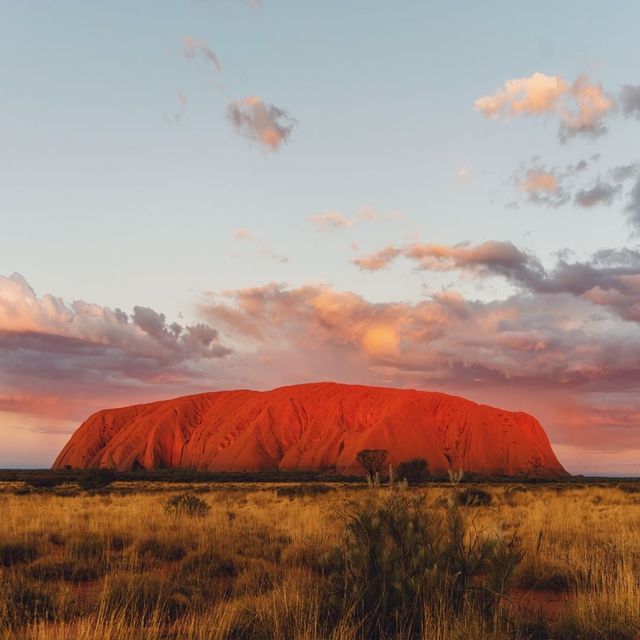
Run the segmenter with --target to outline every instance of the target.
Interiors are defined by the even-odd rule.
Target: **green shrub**
[[[414,458],[414,459],[402,462],[398,465],[397,472],[397,476],[401,479],[406,480],[409,485],[417,485],[425,483],[429,478],[429,471],[428,462],[423,458]]]
[[[335,620],[350,616],[366,638],[407,637],[422,637],[425,613],[437,606],[439,612],[462,619],[471,612],[492,620],[503,597],[509,590],[515,569],[522,558],[517,538],[505,539],[486,536],[482,532],[468,526],[463,513],[454,502],[446,514],[426,510],[422,498],[412,498],[401,492],[396,492],[381,500],[371,497],[362,504],[350,507],[346,513],[346,536],[343,546],[333,550],[326,560],[330,589],[328,599]]]
[[[130,545],[132,541],[131,537],[127,534],[115,534],[110,537],[108,543],[110,548],[115,551],[121,551]]]
[[[182,563],[180,567],[180,573],[189,576],[196,576],[203,579],[236,577],[239,573],[240,569],[238,562],[229,556],[223,556],[214,550],[209,550],[188,556]]]
[[[210,505],[204,500],[189,492],[173,496],[167,501],[165,509],[169,514],[178,516],[203,517],[207,515],[210,510]]]
[[[33,488],[50,488],[55,487],[65,482],[65,478],[49,473],[49,474],[29,476],[24,483]]]
[[[287,497],[291,499],[301,497],[323,495],[335,491],[335,488],[320,484],[310,484],[308,485],[290,485],[278,487],[276,489],[276,494],[281,497]]]
[[[467,488],[456,491],[456,500],[458,505],[467,507],[478,506],[490,506],[492,503],[492,496],[489,492],[477,487],[467,487]]]
[[[78,485],[85,490],[97,490],[105,488],[116,480],[117,475],[114,469],[98,468],[100,469],[89,469],[82,472],[81,473],[78,479]]]
[[[106,612],[114,615],[121,614],[127,619],[136,620],[143,622],[156,618],[174,620],[187,613],[193,607],[192,603],[195,597],[188,588],[175,582],[168,582],[158,577],[145,574],[133,574],[111,577],[105,581],[101,599],[101,605]]]
[[[53,581],[62,580],[72,582],[83,582],[95,580],[100,576],[98,570],[95,566],[85,563],[80,563],[69,560],[46,562],[38,562],[29,566],[27,573],[30,577],[45,581]]]
[[[61,547],[65,545],[66,541],[63,535],[57,532],[51,532],[48,537],[49,542],[55,546]]]
[[[149,537],[139,542],[136,546],[136,551],[141,559],[149,561],[164,561],[164,562],[181,560],[186,554],[186,550],[184,546],[180,544],[167,542],[155,537]]]
[[[79,559],[90,562],[101,561],[105,559],[108,549],[107,543],[105,539],[97,534],[90,532],[85,532],[78,535],[69,542],[68,549],[68,553],[71,558],[75,560]]]
[[[346,537],[344,547],[337,551],[337,557],[329,559],[328,564],[338,568],[333,577],[337,598],[333,598],[340,618],[351,612],[357,623],[363,625],[366,638],[404,633],[407,627],[416,628],[420,623],[426,578],[430,576],[441,552],[442,534],[437,523],[423,510],[418,500],[392,495],[387,501],[380,503],[370,498],[362,505],[349,508],[346,514]]]
[[[618,485],[618,488],[624,492],[632,494],[636,493],[640,493],[640,483],[636,482],[637,483],[622,483]]]
[[[72,602],[69,596],[68,592],[31,580],[19,575],[14,575],[0,581],[0,628],[15,628],[39,621],[64,618],[70,611]]]
[[[0,565],[6,567],[16,564],[27,563],[36,559],[39,554],[38,546],[33,542],[9,542],[5,543],[0,543]]]

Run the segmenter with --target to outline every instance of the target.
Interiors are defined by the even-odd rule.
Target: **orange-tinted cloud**
[[[272,105],[264,103],[261,98],[254,96],[248,96],[241,100],[231,102],[227,108],[227,116],[237,131],[249,139],[259,143],[264,151],[271,152],[278,150],[282,144],[287,141],[296,123],[284,110]]]
[[[249,229],[243,228],[237,228],[232,231],[232,235],[234,239],[241,240],[246,240],[250,239],[254,236]]]
[[[465,243],[451,246],[428,243],[414,243],[400,247],[391,245],[377,252],[352,260],[361,270],[376,271],[387,267],[392,261],[402,256],[416,263],[418,269],[428,271],[471,270],[480,273],[503,275],[517,280],[521,277],[531,276],[542,268],[534,257],[519,249],[509,242],[488,241],[475,246]]]
[[[539,157],[534,157],[528,163],[523,163],[511,177],[511,181],[526,197],[526,202],[556,208],[571,202],[578,207],[587,208],[598,206],[611,206],[624,192],[624,183],[637,177],[640,172],[640,165],[636,163],[612,167],[605,171],[594,175],[592,169],[601,156],[597,155],[562,167],[547,167],[541,163]],[[632,206],[633,191],[629,195],[628,205]],[[635,226],[635,221],[631,215],[631,222]],[[517,201],[510,204],[516,205]]]
[[[353,259],[352,262],[361,269],[367,271],[378,271],[385,268],[398,257],[403,254],[402,249],[394,246],[388,246],[374,253]]]
[[[580,76],[572,83],[567,83],[561,76],[550,76],[536,71],[532,76],[507,80],[501,89],[492,94],[477,99],[474,104],[475,108],[488,118],[524,116],[522,115],[537,116],[545,114],[552,114],[560,120],[560,138],[564,140],[577,135],[597,136],[605,132],[604,117],[615,108],[615,101],[605,93],[601,85],[590,82],[586,76]]]
[[[498,243],[474,246],[412,245],[411,256],[436,268],[500,269],[502,273],[517,274],[530,287],[502,300],[486,302],[468,300],[455,291],[440,292],[419,301],[372,302],[354,292],[337,290],[327,285],[308,285],[295,288],[275,284],[204,295],[198,311],[205,324],[184,328],[172,324],[156,311],[139,307],[130,315],[86,303],[67,304],[55,296],[37,296],[19,276],[0,279],[0,412],[43,417],[29,419],[34,428],[45,428],[53,420],[80,419],[95,409],[208,389],[241,387],[268,388],[284,384],[325,379],[447,391],[513,409],[527,410],[541,417],[553,440],[577,451],[606,445],[603,433],[621,434],[615,449],[636,446],[632,423],[640,405],[634,399],[640,386],[640,325],[618,319],[617,312],[633,316],[633,292],[640,286],[637,277],[630,272],[636,254],[603,253],[586,264],[562,263],[551,271],[535,272],[536,258],[510,245]],[[609,299],[614,284],[620,294],[626,286],[624,299]],[[570,415],[566,407],[596,407]]]
[[[640,436],[632,418],[640,412],[640,404],[633,399],[640,385],[640,328],[597,315],[597,302],[565,292],[516,294],[502,301],[486,303],[466,301],[459,293],[447,291],[417,303],[399,302],[373,303],[351,292],[337,291],[327,286],[307,286],[293,289],[275,284],[210,296],[202,306],[203,316],[242,347],[235,356],[238,369],[251,370],[260,387],[322,379],[326,379],[448,391],[507,408],[527,410],[540,417],[554,440],[571,448],[573,459],[579,460],[579,451],[601,447],[622,451],[637,444]],[[582,407],[570,421],[567,407]]]
[[[508,242],[488,241],[477,245],[461,244],[453,246],[415,243],[403,246],[388,246],[375,253],[352,260],[361,270],[376,271],[386,267],[401,256],[415,263],[417,269],[424,271],[462,271],[481,277],[502,277],[520,290],[538,294],[565,294],[588,301],[607,310],[613,315],[626,320],[640,323],[640,249],[602,250],[595,253],[589,260],[572,262],[559,258],[553,269],[546,269],[537,257]]]
[[[634,355],[640,352],[640,338],[625,356],[613,367],[612,354],[623,355],[610,337],[598,337],[600,323],[594,316],[591,303],[565,295],[514,296],[502,302],[484,303],[466,301],[458,294],[446,293],[418,303],[371,303],[354,293],[336,291],[326,286],[308,286],[290,290],[277,284],[264,287],[239,290],[212,297],[201,309],[204,316],[226,334],[234,336],[246,346],[252,343],[263,352],[279,351],[282,363],[286,364],[283,353],[336,352],[359,357],[361,372],[370,378],[372,367],[384,366],[399,381],[409,378],[450,384],[480,380],[491,384],[511,382],[552,387],[559,384],[573,387],[609,379],[613,371],[635,372]],[[313,358],[304,359],[309,372],[314,368]]]
[[[545,192],[556,191],[559,187],[558,178],[552,173],[540,170],[531,169],[527,171],[526,175],[519,185],[522,190],[528,193],[541,191]]]
[[[80,301],[67,304],[60,298],[51,295],[37,296],[23,277],[16,274],[10,277],[0,277],[0,409],[67,418],[99,400],[132,398],[141,393],[146,397],[153,395],[153,387],[166,390],[185,389],[198,384],[199,372],[211,362],[229,355],[231,350],[222,344],[215,329],[203,323],[186,326],[167,322],[164,315],[146,307],[135,307],[130,316],[119,310]]]
[[[319,229],[323,230],[332,229],[345,229],[353,226],[354,222],[353,220],[348,218],[340,212],[336,211],[332,211],[324,213],[312,215],[310,219],[313,224]]]
[[[366,222],[375,222],[385,220],[399,220],[404,219],[403,213],[396,210],[383,213],[379,213],[370,206],[366,205],[361,207],[355,216],[349,217],[339,211],[331,211],[319,214],[312,215],[310,218],[311,223],[319,230],[344,230]]]
[[[558,109],[562,98],[568,93],[569,88],[565,81],[559,76],[548,76],[542,73],[536,72],[532,76],[507,80],[502,88],[494,93],[477,99],[474,104],[475,108],[480,111],[487,117],[526,115],[533,115],[552,112]]]

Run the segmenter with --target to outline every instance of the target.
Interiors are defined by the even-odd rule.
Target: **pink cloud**
[[[529,169],[524,177],[519,184],[520,188],[527,193],[538,192],[540,191],[547,192],[557,191],[559,187],[558,179],[553,173],[534,169]]]
[[[323,230],[332,229],[345,229],[353,226],[354,222],[343,214],[337,211],[332,211],[324,213],[313,215],[310,219],[313,224],[319,229]]]
[[[605,93],[601,85],[590,82],[586,76],[579,76],[571,85],[559,76],[548,76],[544,73],[536,72],[532,76],[507,80],[501,89],[492,94],[477,99],[474,104],[475,108],[488,118],[511,117],[527,115],[534,116],[549,114],[556,116],[560,121],[560,136],[563,140],[576,135],[583,134],[594,136],[602,134],[606,130],[602,119],[615,108],[615,101]]]
[[[369,271],[378,271],[384,269],[399,256],[403,253],[402,249],[392,246],[388,246],[377,252],[356,258],[352,262],[362,270]]]
[[[582,451],[608,446],[624,450],[638,444],[633,422],[640,412],[636,397],[640,381],[640,328],[613,315],[603,316],[598,310],[627,309],[639,284],[633,273],[622,273],[620,264],[633,264],[633,254],[603,253],[586,265],[562,264],[551,271],[536,272],[534,257],[504,242],[478,245],[409,245],[416,262],[436,268],[501,269],[504,274],[520,270],[522,283],[537,274],[530,287],[503,300],[488,302],[473,301],[450,289],[416,301],[372,302],[354,292],[313,284],[293,288],[279,283],[204,295],[197,310],[202,323],[183,328],[153,310],[137,306],[131,314],[84,302],[67,303],[55,296],[37,296],[22,277],[0,278],[0,412],[79,420],[95,409],[210,389],[242,387],[265,388],[313,380],[333,380],[447,391],[507,408],[530,411],[542,419],[553,440],[569,448],[576,460]],[[623,300],[600,297],[611,289],[612,282],[629,297]],[[621,434],[608,445],[605,434]],[[586,289],[592,282],[598,282],[601,290]],[[50,422],[33,418],[36,427]]]
[[[335,290],[325,285],[311,285],[292,289],[274,283],[268,286],[232,291],[206,299],[201,310],[204,317],[245,349],[234,356],[241,370],[252,367],[259,386],[324,379],[438,390],[459,394],[510,409],[530,411],[542,419],[554,440],[572,448],[572,456],[579,461],[579,451],[605,446],[622,451],[637,444],[640,435],[633,430],[633,418],[640,410],[633,392],[640,384],[640,330],[602,332],[603,319],[596,315],[592,301],[566,293],[517,294],[505,300],[486,303],[467,301],[457,292],[446,291],[420,302],[373,303],[351,292]],[[606,396],[608,405],[592,415],[587,408],[568,424],[566,406],[595,406],[603,404],[599,397]],[[623,437],[606,445],[606,434],[625,428]]]
[[[222,69],[219,59],[215,52],[210,49],[205,40],[201,39],[197,39],[191,36],[185,36],[183,39],[183,56],[192,59],[199,57],[203,59],[213,67],[215,71],[219,73]]]
[[[569,88],[565,81],[559,76],[548,76],[542,73],[536,72],[532,76],[507,80],[501,89],[492,94],[477,99],[474,104],[475,108],[480,111],[487,117],[526,115],[540,114],[554,111],[558,108],[563,97],[569,92]]]
[[[136,306],[131,314],[79,300],[69,304],[52,295],[37,296],[23,277],[15,273],[10,277],[0,277],[0,409],[62,417],[74,416],[97,403],[150,396],[160,390],[164,393],[198,387],[200,372],[211,368],[211,363],[230,355],[230,349],[222,344],[214,327],[202,323],[184,326],[166,320],[164,315],[146,307]]]
[[[245,228],[239,228],[232,231],[232,235],[234,239],[241,240],[247,240],[252,238],[253,236],[250,230]]]
[[[228,105],[227,112],[228,117],[236,130],[252,141],[258,142],[264,151],[276,151],[281,145],[287,141],[296,123],[285,111],[275,106],[264,103],[261,98],[254,96],[248,96],[241,100],[232,102]]]
[[[390,245],[377,252],[354,259],[353,263],[362,270],[375,271],[385,268],[393,261],[402,256],[416,263],[418,269],[428,271],[470,270],[508,275],[513,272],[523,272],[530,266],[535,268],[535,259],[508,242],[488,241],[475,246],[464,243],[452,246],[427,243],[415,243],[399,247]]]
[[[354,216],[349,217],[338,211],[331,211],[311,216],[310,220],[318,230],[343,229],[347,229],[363,223],[372,222],[378,222],[384,220],[399,220],[404,219],[404,214],[399,211],[392,211],[380,214],[369,205],[363,205]]]
[[[553,269],[546,269],[537,257],[508,242],[488,241],[477,245],[465,243],[451,246],[445,245],[415,243],[402,246],[388,246],[377,252],[356,258],[352,262],[363,271],[377,271],[387,267],[398,258],[403,257],[413,262],[418,270],[440,272],[460,271],[482,278],[501,277],[521,291],[537,294],[564,294],[585,300],[606,310],[616,317],[640,323],[640,249],[600,250],[589,259],[581,262],[568,262],[560,257]]]

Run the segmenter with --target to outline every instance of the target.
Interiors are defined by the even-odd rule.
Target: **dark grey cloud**
[[[577,189],[576,184],[593,165],[598,162],[600,156],[596,154],[588,158],[582,159],[577,162],[560,167],[550,167],[544,164],[538,156],[534,156],[528,161],[521,164],[514,174],[510,177],[509,182],[514,185],[528,203],[553,208],[557,208],[568,204],[574,197],[573,192]],[[518,205],[517,200],[507,205],[512,208]]]
[[[602,250],[595,253],[589,260],[572,262],[565,256],[559,257],[554,267],[550,269],[545,268],[537,257],[507,242],[489,241],[476,246],[464,245],[449,246],[426,244],[413,244],[400,247],[388,246],[376,253],[354,259],[353,263],[363,271],[375,271],[385,268],[392,262],[402,257],[414,262],[419,271],[463,271],[470,272],[479,277],[500,276],[517,287],[534,294],[565,294],[586,299],[625,320],[640,322],[640,249]],[[640,182],[635,186],[637,213],[640,217]]]
[[[640,119],[640,85],[622,85],[620,93],[620,102],[624,115],[628,117],[634,117]]]
[[[111,398],[113,403],[124,398],[153,395],[155,389],[163,389],[167,395],[201,388],[218,362],[231,354],[231,349],[222,343],[216,329],[203,323],[184,326],[167,320],[163,314],[146,307],[136,306],[130,316],[122,311],[78,301],[68,304],[53,296],[38,297],[21,275],[15,274],[8,278],[0,276],[0,406],[24,407],[24,411],[34,411],[33,406],[86,405],[96,398]]]
[[[509,180],[524,197],[524,201],[533,204],[553,208],[564,206],[570,202],[581,208],[590,208],[598,206],[611,206],[626,197],[625,212],[630,225],[635,231],[640,230],[640,188],[637,183],[627,192],[626,183],[631,180],[640,179],[640,163],[635,162],[611,167],[594,175],[595,164],[600,160],[599,154],[562,167],[549,167],[543,164],[537,156],[522,164]],[[514,200],[504,206],[510,208],[519,209],[522,201]]]
[[[630,192],[627,204],[625,208],[629,222],[635,230],[640,231],[640,179],[638,179]]]
[[[622,189],[621,185],[614,185],[598,180],[594,185],[589,188],[583,188],[576,192],[574,198],[574,203],[579,206],[589,208],[598,205],[611,205],[616,197],[619,195]]]
[[[620,183],[633,178],[640,174],[640,163],[631,163],[629,164],[612,167],[609,172],[613,181]]]

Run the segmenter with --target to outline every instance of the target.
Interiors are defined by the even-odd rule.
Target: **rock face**
[[[302,470],[335,468],[338,473],[361,473],[355,454],[362,449],[388,449],[392,464],[417,457],[425,457],[432,472],[444,472],[450,467],[485,474],[510,475],[521,474],[552,477],[568,475],[553,452],[545,432],[536,419],[526,413],[505,411],[441,393],[330,383],[317,383],[284,387],[264,392],[244,390],[205,393],[147,404],[99,411],[87,419],[75,432],[54,463],[54,468],[78,468],[105,467],[118,469],[184,467],[215,471]]]

